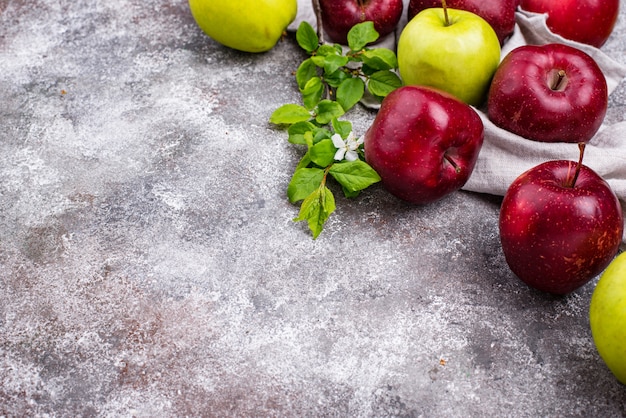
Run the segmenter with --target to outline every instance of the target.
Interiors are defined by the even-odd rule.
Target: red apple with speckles
[[[620,0],[521,0],[520,5],[521,9],[531,12],[547,14],[546,24],[551,31],[567,39],[591,45],[599,48],[606,42],[613,30],[618,17]]]
[[[365,134],[364,147],[366,161],[373,167],[380,176],[383,186],[392,194],[401,199],[414,204],[424,204],[438,200],[459,189],[465,184],[474,168],[484,137],[484,129],[482,121],[474,109],[453,96],[433,88],[421,86],[404,86],[393,91],[384,100],[372,124]]]
[[[500,239],[507,264],[520,279],[531,287],[554,294],[563,295],[576,290],[601,273],[616,255],[622,239],[624,220],[619,200],[604,179],[580,161],[555,160],[546,162],[532,168],[519,176],[510,186],[503,199],[499,220]]]
[[[347,34],[354,25],[367,21],[372,21],[376,30],[380,35],[379,40],[394,31],[401,17],[403,9],[403,0],[319,0],[323,28],[331,40],[334,42],[347,45]]]
[[[500,127],[516,134],[532,140],[544,142],[566,142],[577,143],[589,141],[599,129],[604,119],[608,105],[608,92],[606,80],[602,71],[593,58],[581,50],[567,45],[554,43],[539,46],[529,45],[517,47],[506,55],[496,70],[488,92],[487,113],[490,120]]]
[[[496,33],[501,45],[511,36],[514,31],[516,21],[515,18],[515,12],[520,0],[446,0],[447,7],[468,11],[478,15],[489,23]],[[410,0],[408,7],[408,19],[410,20],[421,11],[428,8],[433,8],[442,7],[442,0]]]

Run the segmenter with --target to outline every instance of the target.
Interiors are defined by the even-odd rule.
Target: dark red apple
[[[403,7],[403,0],[319,0],[323,28],[330,39],[334,42],[347,45],[347,35],[349,31],[354,25],[367,21],[372,21],[376,30],[380,35],[379,40],[390,33],[394,31],[402,15]]]
[[[582,286],[603,271],[617,253],[622,239],[624,220],[619,200],[606,181],[591,169],[581,164],[578,172],[578,163],[571,161],[557,160],[546,162],[532,168],[521,175],[511,184],[503,199],[499,221],[500,239],[507,264],[520,279],[531,287],[554,294],[564,295]]]
[[[513,32],[515,27],[515,12],[520,0],[446,0],[447,7],[469,11],[478,15],[487,21],[495,31],[502,46]],[[408,7],[408,18],[409,20],[422,10],[435,7],[442,7],[442,0],[410,0]]]
[[[489,119],[500,127],[528,139],[545,142],[568,142],[577,143],[589,141],[598,130],[603,122],[608,107],[608,92],[606,80],[602,71],[592,57],[581,50],[567,45],[554,43],[539,46],[527,45],[513,49],[501,62],[493,77],[488,95],[487,112]]]
[[[365,159],[380,176],[384,187],[392,194],[401,199],[416,204],[423,204],[435,201],[462,187],[468,179],[474,167],[483,142],[484,132],[483,123],[474,109],[453,96],[433,88],[421,86],[404,86],[395,90],[384,99],[378,112],[364,139]]]
[[[618,17],[620,0],[521,0],[520,5],[521,9],[531,12],[548,14],[546,23],[551,31],[568,39],[594,46],[599,48],[606,42],[613,30]]]

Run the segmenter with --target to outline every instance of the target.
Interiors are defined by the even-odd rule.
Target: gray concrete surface
[[[526,288],[507,268],[497,238],[498,197],[459,192],[438,203],[422,207],[404,205],[376,186],[355,200],[337,199],[338,209],[318,240],[313,241],[304,224],[291,222],[299,210],[285,199],[285,189],[301,152],[266,121],[275,107],[300,100],[291,74],[303,57],[291,35],[268,54],[252,55],[235,52],[213,42],[197,29],[184,0],[36,1],[0,0],[0,403],[1,417],[168,417],[203,416],[626,417],[626,388],[615,380],[596,353],[587,323],[588,305],[595,281],[565,298],[552,297]],[[626,5],[623,1],[619,23],[603,51],[626,64]],[[626,119],[626,86],[623,82],[611,98],[608,120],[614,122]],[[374,118],[372,112],[358,108],[350,117],[360,135]]]

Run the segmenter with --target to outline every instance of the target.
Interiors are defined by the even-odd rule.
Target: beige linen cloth
[[[485,127],[485,140],[473,173],[463,188],[465,190],[503,196],[512,182],[523,172],[543,162],[557,159],[578,160],[579,152],[577,144],[561,143],[544,143],[528,140],[498,127],[491,123],[482,109],[476,109],[481,117]],[[518,10],[516,14],[516,25],[514,33],[505,43],[502,49],[502,57],[516,47],[526,44],[538,45],[555,42],[567,44],[583,50],[593,57],[604,72],[607,82],[609,94],[614,91],[626,76],[626,66],[615,61],[597,48],[567,40],[551,32],[545,22],[547,16]],[[610,125],[604,124],[588,144],[585,151],[584,164],[594,170],[608,182],[622,202],[622,206],[626,206],[626,120]],[[299,13],[289,29],[295,30],[301,21],[306,20],[316,28],[316,22],[311,0],[298,0]],[[405,5],[402,19],[395,34],[389,35],[375,46],[389,48],[395,51],[396,40],[405,24],[408,0],[404,0]],[[376,106],[366,102],[365,105]],[[626,232],[623,241],[626,243]]]

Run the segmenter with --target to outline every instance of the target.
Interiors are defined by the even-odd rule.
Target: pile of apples
[[[563,295],[573,291],[605,271],[594,294],[590,316],[594,340],[603,359],[621,382],[626,383],[626,300],[615,296],[626,292],[614,289],[626,286],[626,253],[607,269],[618,253],[623,234],[624,220],[620,202],[606,181],[583,163],[585,145],[599,130],[607,111],[608,93],[605,77],[594,59],[580,49],[560,43],[514,48],[501,61],[501,48],[514,31],[516,9],[520,6],[528,11],[548,13],[547,26],[565,38],[600,47],[610,35],[618,14],[619,1],[482,0],[440,0],[410,0],[408,22],[400,34],[397,49],[399,71],[405,85],[387,96],[365,136],[365,159],[379,174],[386,189],[399,198],[415,204],[424,204],[440,199],[463,186],[471,174],[484,140],[484,127],[476,109],[482,110],[495,125],[538,144],[556,142],[579,144],[578,161],[557,160],[545,162],[521,174],[509,187],[501,206],[499,224],[500,239],[507,264],[518,277],[531,287],[554,294]],[[325,3],[334,3],[333,10],[340,9],[339,3],[360,4],[363,11],[403,6],[399,0],[327,2],[320,0],[323,12]],[[327,15],[326,26],[350,21],[344,15]],[[337,32],[324,27],[331,38]],[[389,18],[382,25],[389,31]],[[578,16],[586,16],[581,25]],[[376,21],[376,13],[368,16]]]
[[[503,197],[499,222],[500,239],[507,264],[522,281],[539,290],[560,295],[574,291],[605,271],[594,294],[591,309],[592,332],[600,353],[619,380],[626,384],[626,300],[613,297],[614,286],[626,287],[626,255],[616,258],[623,237],[624,220],[620,202],[606,181],[583,163],[585,144],[599,131],[609,105],[606,79],[594,59],[580,49],[561,43],[517,47],[502,58],[501,49],[515,30],[516,9],[547,14],[546,26],[561,37],[600,48],[611,34],[618,15],[619,0],[410,0],[407,13],[408,22],[401,32],[397,46],[398,69],[404,85],[387,95],[364,139],[365,160],[379,173],[383,186],[396,197],[415,204],[428,204],[460,189],[470,177],[484,141],[484,125],[478,112],[483,112],[496,126],[538,144],[556,142],[578,144],[578,161],[558,160],[545,162],[519,175]],[[254,7],[242,7],[239,0],[188,0],[195,19],[205,32],[224,45],[247,52],[262,52],[271,49],[296,16],[297,0],[256,0]],[[333,42],[345,44],[348,31],[358,23],[371,20],[382,38],[396,30],[403,13],[403,0],[313,0],[325,32]],[[251,14],[243,20],[240,13]]]

